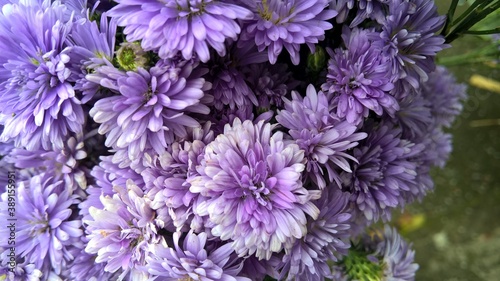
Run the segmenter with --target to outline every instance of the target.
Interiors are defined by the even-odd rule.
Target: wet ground
[[[411,227],[404,235],[414,243],[417,262],[421,265],[416,280],[435,281],[478,281],[486,280],[491,281],[500,280],[500,93],[489,92],[469,86],[469,100],[465,103],[463,112],[452,129],[454,150],[446,168],[434,171],[435,191],[427,196],[422,203],[410,206],[402,219],[407,219],[403,226]],[[478,74],[500,81],[500,68],[494,69],[481,64],[456,66],[448,68],[457,76],[458,81],[466,83],[473,74]],[[484,43],[473,37],[465,37],[454,42],[453,47],[439,55],[449,56],[466,52]],[[437,1],[445,12],[446,1]]]

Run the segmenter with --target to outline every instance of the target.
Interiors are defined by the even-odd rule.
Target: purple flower
[[[15,266],[13,269],[12,264],[8,263],[12,260],[7,256],[11,252],[6,250],[1,253],[0,259],[0,276],[4,278],[3,280],[13,280],[18,281],[16,280],[29,281],[40,281],[44,274],[41,270],[37,268],[34,264],[25,262],[20,259],[16,260]]]
[[[88,170],[84,166],[80,164],[87,156],[84,147],[83,137],[81,135],[74,137],[66,137],[64,147],[53,147],[49,150],[40,149],[29,151],[22,148],[17,148],[13,150],[7,158],[7,160],[18,168],[23,169],[32,169],[37,173],[44,173],[51,176],[53,182],[63,180],[65,188],[72,193],[82,193],[78,192],[87,188],[87,182]]]
[[[170,0],[164,1],[148,0],[139,2],[132,0],[117,0],[118,4],[108,12],[110,16],[116,18],[119,26],[124,26],[124,33],[128,42],[141,40],[141,44],[144,49],[157,51],[160,58],[173,58],[180,51],[185,59],[191,59],[194,54],[203,62],[207,62],[210,58],[209,46],[214,48],[221,56],[225,55],[226,49],[224,43],[227,38],[236,39],[241,30],[237,19],[249,19],[253,16],[250,11],[237,5],[211,0]]]
[[[181,143],[174,142],[168,150],[172,152],[166,152],[160,155],[148,156],[148,167],[144,170],[142,174],[149,189],[155,197],[153,204],[164,206],[172,208],[178,208],[182,206],[189,206],[192,199],[197,196],[189,191],[190,184],[186,182],[187,177],[197,173],[195,168],[199,163],[199,158],[204,152],[205,144],[200,141],[188,142]]]
[[[97,254],[95,261],[97,263],[106,263],[104,270],[111,273],[117,272],[118,270],[123,271],[122,276],[129,274],[139,274],[140,269],[145,263],[145,259],[148,243],[153,243],[157,242],[157,228],[154,223],[155,213],[149,206],[148,200],[144,196],[143,192],[133,181],[129,179],[125,186],[113,186],[115,193],[112,197],[103,195],[100,198],[103,208],[99,208],[92,206],[89,208],[90,218],[82,220],[88,231],[86,238],[89,240],[84,250],[90,254]]]
[[[92,184],[85,190],[86,194],[85,200],[84,200],[79,204],[80,214],[83,218],[84,221],[93,219],[89,211],[90,207],[101,209],[105,208],[100,199],[101,195],[105,197],[111,197],[117,192],[113,190],[113,186],[126,186],[128,180],[130,180],[140,187],[144,187],[145,184],[142,175],[129,167],[120,167],[112,162],[112,156],[104,156],[100,158],[99,165],[93,166],[91,173],[90,171]]]
[[[395,98],[388,93],[393,89],[392,79],[389,69],[389,65],[382,53],[380,49],[373,47],[373,43],[368,38],[369,31],[356,28],[352,30],[344,27],[342,37],[347,49],[338,48],[333,51],[330,49],[327,50],[331,57],[329,61],[326,83],[322,84],[322,90],[333,96],[333,103],[337,108],[337,114],[340,118],[344,118],[351,123],[358,124],[362,122],[364,117],[368,117],[369,111],[374,111],[377,115],[381,115],[385,112],[392,116],[400,108]]]
[[[369,221],[376,221],[381,217],[385,220],[390,218],[390,210],[405,203],[403,193],[408,192],[418,184],[416,180],[418,163],[413,157],[423,152],[424,146],[401,139],[401,129],[389,123],[373,124],[367,124],[364,129],[368,132],[368,137],[357,147],[353,151],[353,155],[359,162],[353,164],[352,173],[345,173],[341,175],[344,180],[343,189],[351,193],[351,199],[361,214]]]
[[[426,134],[414,140],[413,141],[423,148],[421,152],[411,157],[411,161],[417,164],[415,184],[409,185],[410,189],[402,193],[406,203],[410,203],[416,200],[422,200],[423,198],[429,191],[433,190],[434,184],[430,175],[430,170],[432,166],[443,168],[452,150],[451,135],[443,132],[441,128],[432,126],[430,126]]]
[[[429,78],[426,82],[422,84],[421,93],[424,98],[428,101],[431,108],[432,115],[436,123],[435,126],[451,127],[455,119],[461,112],[463,107],[461,103],[466,100],[467,96],[466,92],[467,86],[464,84],[458,84],[455,77],[445,68],[441,66],[438,66],[435,71],[429,74]]]
[[[420,164],[417,168],[416,173],[416,184],[410,186],[410,190],[403,193],[403,197],[407,203],[411,203],[417,200],[421,201],[429,191],[432,191],[434,187],[434,183],[430,174],[431,167],[428,162],[424,161],[422,163],[418,156],[416,162]]]
[[[84,121],[84,115],[80,101],[76,95],[71,82],[71,71],[68,67],[70,58],[65,52],[65,41],[73,23],[64,20],[65,14],[65,7],[58,2],[49,5],[47,0],[43,3],[26,6],[22,4],[9,4],[4,7],[3,12],[0,16],[0,34],[2,38],[0,45],[0,75],[2,83],[0,85],[0,121],[5,127],[1,137],[2,141],[14,140],[17,147],[23,146],[30,150],[35,150],[41,146],[45,149],[49,149],[54,144],[59,147],[63,146],[64,137],[71,132],[77,133],[81,132]]]
[[[451,126],[455,118],[462,110],[462,103],[466,98],[465,85],[461,84],[457,84],[455,78],[443,67],[439,67],[429,75],[429,80],[421,84],[420,88],[412,91],[401,100],[401,109],[396,115],[395,121],[401,126],[403,133],[403,137],[415,143],[419,143],[425,146],[425,150],[414,158],[421,163],[419,166],[422,172],[418,174],[423,176],[423,182],[411,192],[410,198],[416,198],[421,199],[432,187],[431,181],[427,179],[429,167],[433,166],[444,167],[447,160],[452,149],[451,140],[451,135],[444,133],[443,128]]]
[[[268,109],[275,108],[282,109],[284,104],[283,99],[291,90],[296,88],[301,83],[293,79],[292,74],[288,69],[287,64],[279,64],[261,63],[259,64],[254,64],[248,65],[241,70],[245,75],[245,79],[257,97],[259,109]]]
[[[437,128],[429,132],[429,133],[423,142],[426,146],[425,153],[423,153],[424,158],[428,165],[433,166],[437,166],[443,169],[449,157],[452,150],[452,135],[444,132]]]
[[[214,98],[214,107],[218,110],[222,110],[224,106],[229,106],[230,109],[243,108],[252,105],[258,106],[258,102],[254,92],[245,81],[245,77],[241,69],[249,64],[253,64],[266,61],[268,56],[256,51],[256,48],[250,45],[239,48],[234,44],[230,44],[229,53],[222,57],[214,56],[207,65],[210,71],[207,79],[211,82],[213,86],[210,92]]]
[[[312,52],[314,52],[314,45],[325,38],[325,30],[330,30],[333,26],[327,21],[337,15],[336,11],[328,9],[328,0],[316,0],[312,1],[304,0],[285,1],[277,0],[261,0],[257,1],[245,0],[242,3],[249,8],[254,13],[254,17],[248,21],[242,31],[239,43],[240,46],[248,44],[248,41],[254,41],[260,53],[267,49],[269,60],[272,64],[276,63],[278,56],[282,51],[284,47],[290,54],[293,64],[298,65],[300,58],[299,53],[300,45],[306,43]]]
[[[169,247],[165,241],[162,243],[151,246],[151,253],[146,259],[148,272],[154,276],[160,276],[156,280],[168,281],[185,280],[222,280],[249,281],[250,279],[238,276],[242,266],[241,261],[236,258],[230,243],[222,244],[207,241],[207,233],[196,234],[191,231],[187,233],[182,242],[180,232],[173,233],[173,247]]]
[[[344,281],[351,280],[360,280],[366,278],[366,280],[408,281],[415,281],[415,274],[419,267],[414,261],[414,252],[409,244],[399,235],[395,229],[385,225],[383,232],[376,230],[369,234],[365,234],[356,246],[351,249],[349,255],[342,261],[334,266],[334,270],[337,271],[334,280]]]
[[[314,86],[309,85],[306,92],[306,97],[302,98],[297,92],[292,91],[292,100],[285,100],[285,108],[277,115],[276,120],[282,125],[289,130],[288,132],[292,138],[304,152],[307,161],[306,168],[306,175],[322,190],[327,184],[324,175],[324,170],[328,171],[328,181],[335,181],[340,186],[339,168],[344,171],[351,172],[351,169],[347,159],[357,160],[346,152],[357,145],[358,141],[366,137],[366,133],[355,133],[358,127],[348,122],[339,120],[330,107],[327,98],[323,92],[316,93]]]
[[[98,255],[86,253],[85,249],[81,249],[75,256],[75,257],[71,264],[68,266],[69,270],[69,276],[70,280],[87,280],[91,281],[106,280],[116,280],[123,271],[118,271],[115,273],[106,272],[104,269],[106,264],[102,263],[96,263],[95,260]],[[84,239],[85,244],[88,243],[88,239]]]
[[[82,233],[80,220],[72,220],[72,205],[78,203],[76,196],[72,195],[70,190],[65,188],[61,181],[51,183],[51,179],[43,174],[32,177],[30,181],[24,181],[18,182],[17,193],[17,203],[15,215],[17,220],[16,239],[16,250],[18,255],[28,263],[33,263],[37,268],[41,268],[44,263],[48,263],[52,269],[59,274],[64,267],[72,258],[67,248],[73,245],[77,245]],[[7,193],[3,193],[2,197],[0,218],[5,221],[9,218]],[[0,231],[1,237],[9,237],[8,228],[4,227]],[[7,243],[7,239],[1,239],[0,247],[10,247]]]
[[[209,113],[209,108],[200,103],[205,91],[210,90],[211,84],[206,82],[201,76],[206,73],[206,69],[197,67],[190,61],[177,62],[160,60],[156,65],[149,70],[139,68],[136,73],[131,71],[124,73],[111,66],[100,67],[98,71],[103,74],[87,75],[88,79],[98,81],[103,86],[111,89],[120,94],[103,98],[96,102],[90,113],[96,122],[101,124],[99,134],[107,134],[106,146],[116,149],[127,149],[130,160],[137,159],[148,148],[154,149],[158,153],[162,153],[167,145],[171,144],[176,136],[181,138],[186,136],[186,127],[194,127],[199,126],[198,121],[185,114],[186,112]]]
[[[434,60],[436,53],[447,47],[444,43],[444,37],[434,34],[443,27],[446,16],[439,16],[434,1],[430,0],[413,0],[409,1],[395,0],[389,1],[389,12],[382,24],[382,29],[380,33],[371,35],[380,39],[375,41],[383,51],[384,56],[390,60],[391,66],[389,72],[400,77],[400,83],[408,84],[415,89],[419,87],[420,82],[428,79],[428,74],[434,70],[435,66]],[[408,88],[407,86],[403,86],[403,88],[397,91],[396,96],[404,95]]]
[[[411,249],[411,245],[404,241],[397,230],[386,225],[384,231],[382,240],[376,245],[376,249],[374,255],[380,256],[384,265],[384,274],[385,280],[394,281],[411,281],[415,279],[415,274],[419,267],[418,264],[414,263],[414,258],[415,252]]]
[[[427,135],[430,129],[434,127],[435,119],[431,111],[431,103],[423,97],[420,91],[412,90],[409,94],[405,95],[400,101],[399,99],[400,110],[396,112],[394,121],[401,127],[403,137],[407,139],[416,141]]]
[[[146,182],[147,196],[152,199],[151,206],[158,213],[167,214],[173,222],[177,230],[187,230],[191,229],[197,232],[204,231],[204,219],[193,213],[193,209],[206,199],[198,193],[193,193],[189,191],[191,184],[186,180],[199,175],[196,169],[202,159],[203,159],[205,146],[214,139],[213,132],[209,129],[211,124],[208,121],[203,128],[196,128],[192,130],[192,140],[187,140],[183,142],[175,142],[168,148],[166,152],[160,155],[148,155],[144,157],[146,161],[145,169],[141,174]]]
[[[328,262],[335,261],[340,257],[347,254],[347,250],[350,246],[348,239],[351,236],[349,232],[351,215],[348,206],[349,194],[341,191],[334,184],[323,190],[321,198],[315,201],[315,205],[320,209],[320,213],[317,219],[308,221],[307,228],[307,234],[302,239],[298,239],[292,249],[283,258],[283,267],[280,280],[286,276],[286,280],[321,280],[332,277],[332,273]]]
[[[307,220],[306,214],[315,219],[319,213],[318,208],[310,201],[319,197],[319,192],[306,190],[302,185],[301,174],[305,167],[303,151],[295,144],[283,142],[283,134],[279,132],[272,134],[272,126],[264,121],[254,124],[249,120],[242,122],[236,118],[232,125],[226,125],[224,132],[206,147],[204,159],[198,169],[200,176],[195,177],[189,181],[191,185],[190,191],[207,197],[206,201],[195,210],[198,214],[207,216],[213,225],[212,234],[224,241],[229,240],[239,256],[255,255],[260,259],[269,259],[271,254],[290,249],[296,239],[302,238],[307,232],[306,224]]]
[[[70,57],[71,68],[76,78],[74,89],[82,93],[82,102],[85,103],[92,99],[96,94],[108,90],[105,88],[100,87],[99,83],[86,79],[86,75],[95,71],[100,66],[104,66],[109,62],[113,61],[115,45],[116,29],[116,21],[112,19],[109,22],[105,12],[101,17],[100,23],[83,18],[75,22],[72,28],[71,32],[68,36],[68,44],[70,47],[66,50]]]

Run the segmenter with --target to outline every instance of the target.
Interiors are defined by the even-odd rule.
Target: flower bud
[[[368,255],[363,251],[356,249],[351,249],[347,255],[342,262],[345,272],[349,279],[347,280],[373,281],[383,281],[383,267],[376,257]]]
[[[123,42],[120,47],[116,52],[116,61],[121,69],[128,71],[135,71],[138,67],[147,68],[149,64],[149,57],[148,53],[141,48],[140,43],[136,42]]]
[[[315,48],[315,52],[308,55],[307,63],[307,67],[309,71],[314,72],[319,72],[325,69],[326,68],[327,60],[325,49],[320,46],[317,45]]]

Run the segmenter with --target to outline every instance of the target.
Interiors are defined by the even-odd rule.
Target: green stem
[[[461,65],[466,64],[475,63],[479,63],[491,61],[497,58],[498,54],[498,50],[496,45],[487,45],[487,46],[478,50],[459,55],[440,57],[438,59],[438,64],[449,66]]]
[[[451,27],[451,22],[452,24],[453,19],[459,0],[453,0],[451,4],[447,14],[447,18],[441,34],[442,36],[446,35],[449,31]]]
[[[486,35],[491,34],[500,33],[500,27],[498,28],[497,28],[489,30],[479,30],[481,31],[471,30],[463,32],[463,34],[482,35]]]
[[[457,25],[453,30],[453,31],[446,35],[446,43],[449,43],[456,39],[467,31],[473,26],[480,21],[493,12],[500,8],[500,1],[496,1],[491,3],[487,3],[484,7],[481,7],[475,10],[468,16]]]
[[[482,4],[486,1],[489,1],[487,0],[477,0],[463,13],[455,20],[452,22],[452,26],[454,26],[463,20],[473,12],[476,8],[477,7]]]

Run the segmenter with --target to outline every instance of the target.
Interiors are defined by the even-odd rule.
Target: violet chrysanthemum
[[[374,250],[372,255],[379,258],[383,266],[383,280],[392,281],[410,281],[415,280],[415,274],[419,267],[418,264],[414,263],[415,253],[411,248],[411,244],[408,244],[395,229],[387,225],[385,225],[383,233],[381,233],[373,237],[372,241],[372,245],[368,245],[368,247]],[[369,242],[364,242],[368,244]]]
[[[88,156],[84,149],[83,136],[75,136],[65,138],[65,143],[64,147],[53,147],[49,150],[45,150],[41,149],[30,151],[20,148],[14,149],[7,158],[10,163],[21,169],[33,169],[39,173],[44,173],[51,176],[53,181],[63,180],[65,188],[73,193],[77,193],[87,187],[87,183],[88,169],[79,163]]]
[[[386,225],[384,231],[383,241],[377,245],[377,254],[383,257],[384,269],[384,275],[387,281],[410,281],[415,279],[415,274],[419,267],[418,264],[414,263],[414,258],[415,252],[411,249],[411,245],[404,241],[398,232],[393,228]]]
[[[245,66],[242,71],[245,75],[245,79],[257,97],[259,110],[268,110],[274,108],[282,109],[284,105],[283,98],[300,84],[300,82],[293,79],[292,74],[288,69],[287,64],[276,64],[272,65],[268,63],[255,63],[250,65]]]
[[[80,214],[83,220],[87,220],[92,219],[89,212],[90,207],[101,209],[105,208],[100,199],[101,195],[105,197],[111,197],[116,193],[113,189],[114,186],[126,186],[129,179],[142,188],[145,184],[141,174],[128,167],[119,167],[119,165],[112,162],[112,156],[102,156],[100,159],[99,165],[93,166],[91,173],[90,171],[92,184],[85,190],[86,194],[85,200],[84,200],[79,204]]]
[[[103,86],[111,89],[120,94],[99,99],[90,111],[90,115],[100,124],[99,133],[107,135],[106,146],[116,149],[126,149],[131,160],[137,159],[147,149],[153,149],[158,153],[164,152],[166,146],[173,142],[176,136],[181,138],[187,136],[186,127],[199,127],[198,121],[184,113],[191,112],[206,114],[210,113],[208,107],[199,102],[204,98],[204,91],[210,90],[211,84],[206,82],[201,76],[207,72],[205,68],[195,68],[197,64],[190,61],[177,62],[160,60],[155,66],[148,70],[140,68],[135,72],[129,71],[125,73],[110,66],[104,66],[97,69],[100,74],[86,75],[89,80],[97,81]]]
[[[237,259],[232,248],[230,243],[223,244],[216,242],[207,241],[207,233],[196,234],[191,231],[184,236],[182,241],[180,232],[173,233],[173,245],[169,247],[164,239],[162,243],[151,246],[151,254],[146,258],[148,272],[153,276],[160,276],[154,280],[168,281],[185,280],[223,280],[250,281],[250,279],[238,275],[242,267],[241,260]]]
[[[214,140],[213,132],[209,129],[212,123],[208,122],[201,128],[193,128],[190,133],[191,137],[182,142],[175,142],[168,148],[166,152],[160,155],[145,155],[145,168],[141,173],[146,184],[147,195],[151,200],[151,206],[161,217],[168,216],[168,220],[163,218],[164,223],[171,220],[178,231],[193,230],[197,232],[205,231],[204,224],[204,219],[194,214],[193,210],[199,204],[205,200],[199,193],[195,194],[189,191],[190,183],[186,180],[199,175],[196,169],[200,162],[203,158],[205,145]]]
[[[33,263],[39,270],[46,262],[54,272],[60,273],[63,268],[72,258],[67,248],[78,244],[82,233],[80,220],[72,220],[73,213],[72,208],[78,201],[71,191],[65,188],[61,181],[52,183],[50,178],[43,174],[32,177],[30,181],[24,181],[18,182],[16,208],[14,215],[16,219],[16,253],[28,263]],[[7,193],[3,193],[2,197],[0,218],[7,222],[10,214],[7,208]],[[8,227],[0,229],[1,238],[9,238]],[[0,247],[10,247],[7,243],[7,239],[0,239]]]
[[[68,265],[68,269],[69,271],[68,276],[70,280],[86,280],[90,281],[109,280],[117,280],[122,271],[118,271],[114,273],[106,272],[105,269],[106,263],[96,263],[95,260],[97,256],[96,254],[90,254],[85,251],[85,249],[81,249],[78,253],[75,254],[75,257],[71,264]],[[88,243],[88,239],[84,239],[84,244]]]
[[[170,0],[164,1],[148,0],[139,2],[131,0],[117,0],[117,5],[109,11],[109,15],[117,20],[118,26],[124,26],[124,33],[128,42],[141,40],[141,46],[146,50],[157,51],[160,58],[172,58],[180,52],[185,59],[191,59],[195,54],[202,62],[207,62],[210,58],[209,46],[214,48],[221,56],[225,55],[226,49],[224,42],[229,38],[235,41],[241,30],[237,20],[252,18],[252,12],[238,5],[218,1],[206,0]]]
[[[144,196],[143,192],[132,180],[128,180],[125,186],[114,186],[115,193],[112,197],[103,195],[100,198],[103,208],[91,206],[89,209],[90,217],[82,221],[86,227],[88,242],[84,250],[90,254],[97,254],[95,261],[97,263],[106,263],[104,270],[111,273],[119,271],[123,271],[122,275],[131,274],[142,271],[141,266],[145,265],[145,259],[148,243],[152,243],[156,242],[157,233],[156,226],[154,223],[155,213],[149,206],[148,200]]]
[[[334,27],[327,21],[337,15],[336,11],[328,9],[328,0],[312,0],[314,1],[302,0],[285,1],[277,0],[262,0],[256,1],[246,0],[241,2],[250,9],[254,13],[254,17],[247,22],[242,31],[238,45],[244,45],[249,44],[249,41],[253,41],[258,48],[259,53],[267,49],[269,60],[272,64],[276,63],[278,56],[284,48],[289,52],[292,61],[295,65],[299,64],[300,59],[299,52],[301,44],[307,44],[311,51],[314,52],[314,45],[325,38],[325,31]]]
[[[111,183],[111,188],[114,186],[126,186],[128,180],[132,180],[133,182],[144,190],[145,183],[141,173],[145,167],[137,167],[135,168],[114,163],[112,156],[101,156],[100,159],[99,166],[104,170],[94,168],[92,174],[96,181],[96,185],[107,190],[110,190],[107,186],[108,182]]]
[[[163,207],[178,208],[184,205],[189,206],[195,195],[189,192],[189,183],[186,182],[186,178],[193,172],[197,174],[195,168],[199,161],[199,156],[203,154],[205,144],[200,141],[192,142],[183,142],[182,144],[175,142],[169,147],[169,151],[162,154],[145,157],[147,162],[146,167],[142,174],[149,189],[148,197],[155,198],[153,202],[158,208]]]
[[[260,259],[269,259],[272,253],[291,248],[295,240],[303,237],[306,233],[307,215],[315,219],[320,211],[311,201],[319,196],[319,192],[306,190],[301,182],[301,174],[304,169],[304,155],[297,145],[284,142],[282,132],[272,133],[271,125],[262,121],[255,125],[249,120],[242,122],[236,118],[232,125],[227,124],[223,133],[206,147],[204,159],[197,170],[201,175],[190,180],[191,186],[190,191],[207,197],[205,204],[199,205],[195,211],[200,215],[206,215],[213,224],[212,234],[224,241],[229,240],[239,256],[255,255]]]
[[[288,132],[292,138],[304,152],[305,158],[307,159],[306,170],[306,175],[310,179],[322,189],[327,185],[327,181],[336,181],[340,186],[339,169],[344,171],[351,172],[350,166],[347,160],[349,159],[355,161],[357,160],[346,152],[357,145],[358,141],[366,137],[366,133],[356,133],[358,127],[346,121],[340,121],[332,110],[325,94],[321,91],[317,93],[313,86],[309,85],[306,92],[306,96],[303,98],[295,91],[292,92],[292,100],[285,100],[285,108],[277,115],[276,120],[282,125],[289,130]],[[328,178],[324,177],[325,169],[328,174]]]
[[[410,189],[403,192],[402,194],[405,200],[405,202],[410,203],[416,200],[422,200],[423,198],[428,192],[433,190],[434,185],[430,173],[431,168],[435,166],[443,168],[452,150],[451,135],[452,134],[444,133],[441,127],[429,126],[427,133],[419,138],[416,138],[411,140],[423,148],[421,152],[411,157],[411,161],[417,164],[415,184],[409,185]]]
[[[349,194],[341,192],[336,185],[331,185],[322,191],[321,198],[314,202],[316,206],[320,209],[320,213],[317,219],[309,221],[307,225],[308,232],[303,238],[296,241],[292,249],[283,258],[283,266],[281,275],[279,279],[294,280],[321,280],[332,277],[332,273],[328,262],[335,261],[340,257],[347,254],[347,250],[350,246],[349,239],[350,235],[349,231],[351,214],[348,206]]]
[[[252,64],[263,62],[267,60],[267,55],[258,52],[254,46],[249,45],[238,48],[235,43],[231,43],[228,54],[222,57],[214,56],[207,65],[210,71],[207,79],[211,82],[213,86],[210,93],[214,98],[213,105],[218,110],[223,110],[223,106],[229,106],[230,109],[243,108],[249,106],[257,106],[258,102],[254,92],[245,81],[245,77],[242,71],[242,67]]]
[[[421,91],[413,91],[409,93],[399,100],[400,110],[396,112],[394,120],[401,128],[403,137],[412,140],[418,140],[428,134],[429,130],[435,126],[435,120],[431,110],[431,103],[422,96]]]
[[[33,264],[31,263],[24,262],[23,259],[18,259],[14,261],[7,255],[11,252],[6,250],[0,254],[0,278],[4,278],[1,280],[11,280],[36,281],[40,281],[45,274]]]
[[[420,83],[428,79],[428,74],[434,70],[435,66],[435,57],[437,53],[447,47],[444,43],[445,41],[443,37],[435,34],[443,27],[446,16],[439,16],[434,1],[430,0],[413,0],[409,1],[395,0],[389,1],[389,12],[382,24],[382,28],[381,32],[371,35],[380,39],[375,41],[383,51],[384,56],[390,60],[391,66],[389,71],[398,76],[402,82],[409,84],[414,88],[418,88]],[[409,87],[403,85],[398,91],[397,96],[404,95]]]
[[[72,21],[65,21],[65,6],[58,2],[42,1],[34,3],[7,4],[0,15],[0,34],[2,38],[0,42],[0,75],[2,83],[0,85],[0,121],[5,127],[1,136],[2,141],[14,140],[17,147],[24,146],[30,151],[41,147],[48,149],[54,144],[59,147],[63,146],[64,137],[71,132],[77,133],[82,131],[84,116],[80,101],[76,95],[72,85],[71,71],[68,67],[69,57],[65,52],[65,41],[72,25]]]
[[[421,157],[426,165],[433,166],[437,166],[443,169],[451,153],[452,149],[452,135],[444,132],[440,128],[436,128],[433,130],[429,131],[427,135],[423,139],[422,143],[426,146],[424,153],[422,153]]]
[[[349,123],[360,124],[371,110],[380,116],[385,112],[392,116],[399,108],[399,106],[395,98],[388,93],[395,87],[391,83],[393,79],[390,74],[388,62],[382,53],[380,49],[373,47],[372,42],[367,38],[370,31],[355,28],[352,31],[344,27],[342,37],[347,49],[338,48],[333,51],[330,49],[327,50],[331,57],[328,64],[328,72],[326,82],[322,86],[322,90],[329,93],[333,98],[333,103],[336,107],[338,117],[345,118]]]
[[[424,98],[429,102],[433,118],[436,122],[435,126],[451,127],[455,119],[461,112],[463,107],[462,102],[467,98],[466,89],[467,89],[466,85],[457,83],[456,78],[445,68],[439,65],[434,72],[429,73],[429,80],[422,84],[421,93]]]
[[[113,61],[115,45],[116,29],[117,28],[116,21],[112,19],[108,21],[107,14],[103,13],[99,24],[95,21],[90,21],[89,19],[83,18],[75,22],[71,31],[68,37],[68,45],[70,46],[67,51],[70,56],[70,61],[75,78],[76,76],[75,90],[82,93],[82,102],[88,102],[97,94],[107,89],[100,87],[99,83],[86,79],[86,75],[95,71],[100,66],[106,65],[106,62]]]
[[[425,161],[421,161],[418,157],[416,162],[421,164],[417,167],[416,174],[417,172],[416,179],[416,185],[412,185],[410,190],[403,193],[403,197],[407,203],[411,203],[415,201],[421,201],[429,192],[433,190],[434,186],[434,182],[432,178],[430,172],[432,167]]]
[[[400,235],[395,229],[385,225],[383,232],[377,231],[369,235],[365,234],[361,241],[350,250],[348,256],[334,266],[334,268],[337,272],[335,280],[369,280],[392,281],[411,281],[415,280],[415,274],[419,267],[414,261],[415,252],[411,249],[411,245],[404,241]]]
[[[415,144],[407,140],[401,139],[401,129],[389,123],[372,123],[364,128],[368,133],[368,137],[353,150],[353,155],[359,162],[353,164],[352,173],[345,173],[341,175],[344,180],[343,189],[351,193],[351,199],[363,217],[370,221],[376,221],[380,218],[386,219],[390,218],[390,210],[396,207],[402,207],[405,203],[403,193],[408,192],[417,185],[416,176],[416,170],[419,163],[412,158],[423,152],[424,146],[420,144]]]

